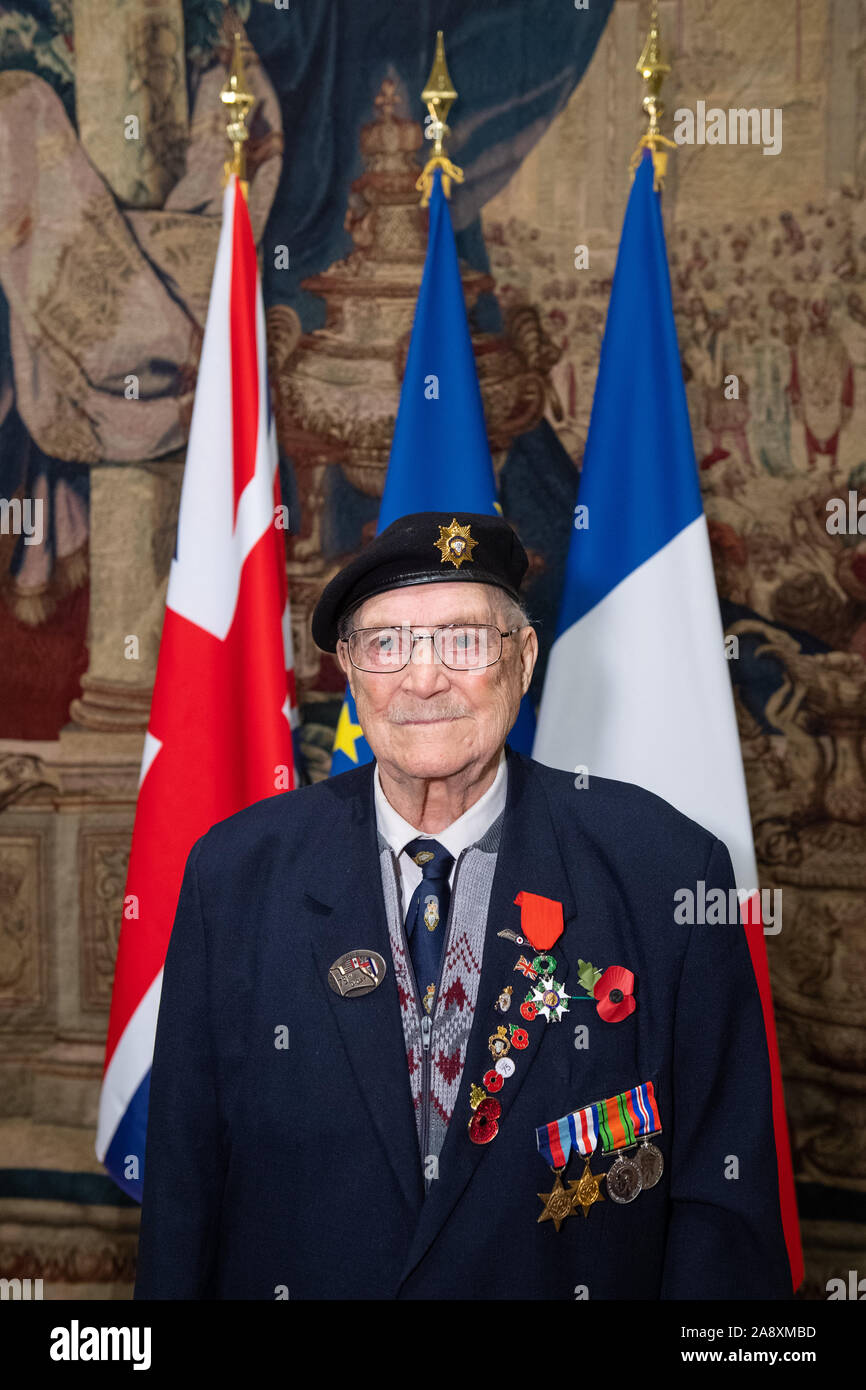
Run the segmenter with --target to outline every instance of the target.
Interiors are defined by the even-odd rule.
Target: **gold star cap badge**
[[[441,564],[450,561],[458,570],[464,560],[472,560],[472,553],[478,542],[470,536],[470,523],[465,526],[460,526],[455,516],[448,527],[439,526],[439,539],[433,543],[441,551]]]

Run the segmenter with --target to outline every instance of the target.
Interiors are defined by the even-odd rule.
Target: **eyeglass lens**
[[[416,645],[415,661],[430,660],[430,645],[418,634],[413,645],[413,631],[406,626],[355,630],[349,639],[350,656],[355,666],[368,671],[392,671],[402,669],[409,661]],[[444,626],[433,630],[433,645],[441,661],[451,669],[477,669],[496,663],[501,653],[501,634],[497,628],[487,625]]]

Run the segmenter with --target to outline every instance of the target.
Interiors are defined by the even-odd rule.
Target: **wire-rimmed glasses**
[[[509,630],[500,630],[495,625],[463,623],[438,626],[418,634],[411,626],[393,626],[355,629],[346,640],[351,663],[359,670],[372,673],[395,672],[403,670],[413,656],[415,645],[418,641],[432,640],[432,646],[443,665],[452,670],[478,670],[495,664],[501,657],[503,639],[521,630],[519,626]]]

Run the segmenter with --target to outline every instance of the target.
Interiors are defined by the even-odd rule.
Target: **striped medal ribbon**
[[[662,1130],[652,1082],[648,1081],[642,1085],[625,1091],[615,1096],[596,1103],[593,1107],[597,1115],[597,1127],[603,1153],[633,1146],[640,1138]]]
[[[612,1200],[623,1204],[632,1201],[643,1189],[655,1186],[663,1172],[663,1157],[659,1149],[649,1142],[649,1136],[662,1131],[653,1082],[647,1082],[576,1110],[568,1115],[537,1128],[536,1133],[538,1151],[552,1169],[563,1170],[573,1149],[588,1159],[599,1147],[603,1153],[618,1153],[614,1163],[606,1175],[608,1193]],[[640,1148],[634,1158],[626,1158],[622,1151],[639,1144]]]

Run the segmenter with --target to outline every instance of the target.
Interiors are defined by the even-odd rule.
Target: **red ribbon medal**
[[[514,901],[521,908],[521,934],[538,951],[549,951],[562,934],[564,928],[562,903],[524,890],[518,893]]]

